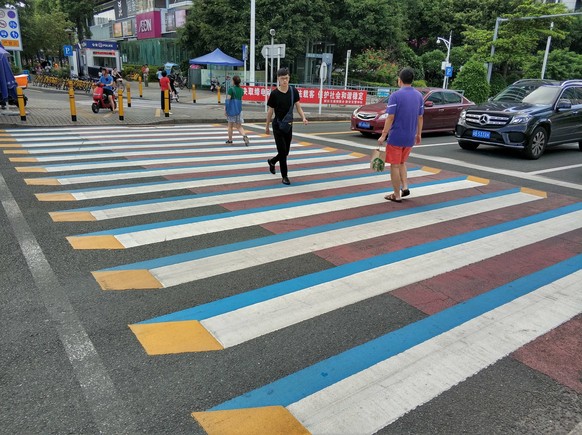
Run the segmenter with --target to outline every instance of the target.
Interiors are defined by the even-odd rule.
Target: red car
[[[423,132],[454,132],[461,111],[475,104],[459,93],[454,91],[440,88],[417,88],[423,95],[425,107],[424,114]],[[360,131],[363,135],[381,134],[387,116],[386,111],[386,107],[389,97],[385,97],[376,103],[362,106],[356,109],[351,116],[351,130]]]

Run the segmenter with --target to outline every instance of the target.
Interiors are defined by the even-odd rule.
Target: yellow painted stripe
[[[0,142],[4,143],[8,143],[12,144],[17,142],[15,138],[9,137],[2,137],[0,140]],[[0,146],[2,145],[1,143]]]
[[[331,152],[333,152],[337,151],[337,148],[330,147],[327,147],[323,148],[323,150]]]
[[[38,163],[38,159],[37,158],[29,157],[12,157],[8,160],[12,162],[23,163]]]
[[[35,194],[35,195],[39,201],[76,201],[76,199],[72,194],[68,193],[38,193],[40,194]]]
[[[487,185],[490,181],[489,179],[481,178],[482,177],[469,176],[467,179],[470,181],[472,181],[483,184]]]
[[[11,149],[9,150],[3,150],[4,154],[29,154],[29,151],[25,150],[17,150]]]
[[[90,212],[82,211],[76,212],[48,212],[54,222],[70,222],[91,221],[95,221],[96,219]]]
[[[45,168],[41,167],[17,167],[15,168],[17,172],[27,172],[46,173],[47,171]]]
[[[310,142],[304,141],[300,141],[296,143],[299,145],[304,146],[310,146],[313,144]]]
[[[103,271],[91,272],[103,290],[119,290],[142,289],[156,289],[163,288],[162,283],[157,280],[148,270],[117,270],[113,271]]]
[[[304,435],[310,433],[284,406],[269,406],[268,407],[213,411],[199,412],[193,412],[192,416],[203,428],[210,435]]]
[[[441,171],[441,169],[434,168],[426,166],[425,166],[421,168],[423,171],[430,172],[436,174],[440,173]]]
[[[47,178],[39,178],[33,179],[29,178],[25,178],[24,180],[27,185],[61,185],[61,184],[57,179]]]
[[[133,324],[128,326],[136,336],[148,355],[158,355],[223,350],[224,348],[210,333],[207,329],[202,326],[199,321],[193,320],[189,321],[169,322],[145,324]]]
[[[114,236],[110,235],[101,235],[99,236],[71,236],[67,237],[67,239],[74,249],[84,250],[93,249],[103,249],[101,250],[110,249],[125,249],[125,246],[120,243]]]
[[[543,198],[547,198],[547,192],[542,191],[534,189],[522,187],[521,190],[521,192],[537,196],[539,196]]]
[[[354,152],[348,155],[358,158],[367,157],[369,157],[368,155],[357,152]]]

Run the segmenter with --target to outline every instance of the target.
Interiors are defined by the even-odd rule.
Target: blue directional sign
[[[449,66],[445,68],[445,76],[448,77],[452,77],[453,73],[453,67],[451,66]]]
[[[73,56],[73,47],[70,45],[64,45],[63,48],[63,52],[64,56],[69,56],[67,57]]]

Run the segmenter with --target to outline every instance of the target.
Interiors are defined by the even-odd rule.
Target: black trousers
[[[277,155],[273,158],[269,159],[274,166],[278,162],[279,162],[281,174],[282,177],[288,177],[287,156],[289,155],[292,138],[292,128],[289,132],[285,133],[278,129],[276,122],[273,122],[272,125],[273,134],[277,149]]]

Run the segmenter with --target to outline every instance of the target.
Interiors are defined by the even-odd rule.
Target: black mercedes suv
[[[530,79],[517,81],[486,103],[471,107],[461,112],[455,131],[460,147],[467,150],[474,150],[481,144],[493,145],[521,149],[527,159],[538,159],[544,152],[547,147],[565,143],[577,143],[582,152],[582,80],[555,81]]]

